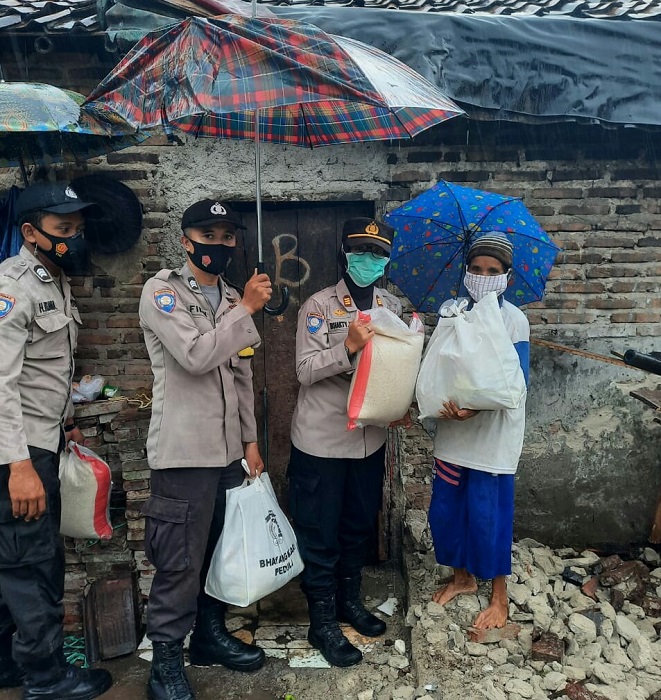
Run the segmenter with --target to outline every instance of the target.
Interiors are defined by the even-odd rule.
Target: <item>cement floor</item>
[[[326,700],[331,695],[336,695],[337,682],[346,671],[329,668],[323,659],[307,644],[307,606],[296,581],[289,586],[248,609],[233,608],[228,616],[228,627],[238,636],[248,641],[255,637],[258,644],[264,648],[268,657],[265,666],[257,672],[247,674],[230,671],[221,667],[206,668],[188,667],[187,671],[198,700],[282,700],[288,693],[298,700]],[[345,627],[345,634],[363,649],[365,659],[362,665],[370,664],[371,658],[381,653],[405,633],[402,616],[404,589],[400,574],[389,568],[380,567],[367,570],[363,587],[368,607],[375,607],[393,596],[399,600],[397,611],[392,617],[382,616],[388,623],[388,630],[384,636],[375,640],[363,639],[349,627]],[[139,656],[149,656],[149,651],[139,651],[130,656],[103,662],[97,665],[109,670],[113,675],[115,682],[111,690],[103,696],[104,700],[145,700],[150,661]],[[0,700],[21,700],[21,689],[0,690]]]

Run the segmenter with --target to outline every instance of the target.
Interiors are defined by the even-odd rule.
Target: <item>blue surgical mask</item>
[[[372,253],[347,253],[347,272],[355,284],[360,287],[367,287],[373,284],[382,276],[389,261],[388,257],[379,256]]]

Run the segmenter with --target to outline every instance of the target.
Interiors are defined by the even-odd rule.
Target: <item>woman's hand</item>
[[[439,418],[444,419],[456,420],[463,421],[471,418],[478,414],[481,411],[470,409],[460,409],[455,402],[451,401],[443,403],[443,408],[439,412]]]

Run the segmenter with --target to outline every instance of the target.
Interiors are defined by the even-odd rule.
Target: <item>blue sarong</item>
[[[514,500],[514,474],[495,474],[454,465],[435,458],[432,497],[428,516],[437,563],[456,568],[463,568],[480,579],[492,579],[498,576],[511,574],[511,555],[513,532]]]

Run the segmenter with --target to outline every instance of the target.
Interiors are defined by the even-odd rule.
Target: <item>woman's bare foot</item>
[[[500,628],[504,627],[507,622],[509,607],[506,586],[506,577],[501,576],[495,578],[492,583],[492,593],[489,606],[478,614],[473,624],[473,628],[478,629],[485,629]]]
[[[474,577],[464,569],[456,569],[452,580],[447,584],[439,589],[432,597],[432,601],[443,606],[459,595],[466,594],[473,594],[477,592],[477,583]]]

